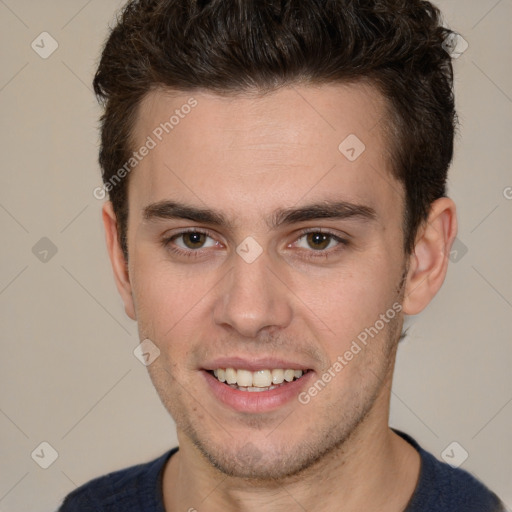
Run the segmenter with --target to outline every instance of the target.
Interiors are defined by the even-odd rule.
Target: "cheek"
[[[134,259],[135,270],[132,276],[132,284],[135,300],[136,311],[140,335],[149,338],[158,345],[173,344],[173,350],[179,349],[175,339],[191,339],[193,328],[205,314],[206,299],[215,282],[202,276],[201,278],[195,277],[189,273],[185,273],[176,267],[171,267],[167,262],[146,258],[139,257]]]
[[[397,284],[399,280],[398,269],[392,267],[390,262],[385,260],[377,261],[365,260],[342,271],[332,272],[328,277],[317,279],[307,276],[295,283],[297,294],[305,306],[303,310],[306,317],[310,318],[312,323],[311,329],[325,332],[325,340],[330,339],[332,347],[330,352],[334,351],[338,353],[365,329],[370,327],[398,301]]]

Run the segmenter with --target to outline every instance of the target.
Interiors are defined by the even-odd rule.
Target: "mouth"
[[[242,357],[235,355],[229,356],[219,356],[213,360],[205,361],[200,369],[206,386],[205,393],[215,401],[211,402],[229,410],[241,413],[257,414],[270,413],[299,404],[298,395],[315,382],[316,374],[314,368],[304,361],[294,360],[290,358],[269,357]]]
[[[219,381],[233,389],[244,392],[262,392],[269,391],[283,387],[292,382],[302,379],[311,370],[294,369],[290,368],[284,369],[280,368],[274,369],[264,369],[253,371],[244,369],[228,368],[219,368],[214,370],[207,370],[207,372]]]

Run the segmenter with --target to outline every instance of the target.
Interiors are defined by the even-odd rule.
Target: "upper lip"
[[[234,357],[220,357],[205,363],[202,368],[209,371],[219,369],[231,368],[251,371],[255,371],[269,369],[285,369],[306,370],[310,370],[311,366],[303,364],[299,362],[282,359],[278,359],[274,357],[260,358],[250,358]]]

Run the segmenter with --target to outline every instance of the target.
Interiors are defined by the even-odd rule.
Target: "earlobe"
[[[403,312],[408,315],[415,315],[422,311],[431,301],[443,284],[447,271],[450,251],[457,232],[456,205],[450,198],[444,197],[433,202],[428,219],[418,231],[414,250],[410,257],[409,267],[403,304]]]
[[[128,270],[128,266],[119,241],[117,221],[111,202],[106,202],[102,209],[102,216],[105,232],[107,248],[109,255],[114,275],[115,282],[124,304],[126,313],[131,319],[136,320],[134,304],[132,294],[132,289]]]

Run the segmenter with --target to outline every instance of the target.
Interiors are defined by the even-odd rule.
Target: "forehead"
[[[287,86],[265,95],[248,93],[224,96],[205,91],[182,92],[161,89],[150,92],[140,104],[134,131],[135,147],[139,148],[150,141],[152,148],[130,176],[129,196],[137,208],[144,208],[148,203],[180,198],[198,206],[214,207],[239,216],[254,210],[256,205],[280,207],[321,199],[365,201],[378,211],[386,212],[392,203],[396,206],[402,188],[393,179],[389,171],[388,144],[383,130],[386,102],[376,89],[362,84],[337,84],[317,86]]]
[[[314,143],[320,151],[332,142],[336,149],[340,137],[348,133],[357,133],[368,140],[368,135],[384,117],[386,101],[377,89],[364,83],[351,84],[297,85],[284,87],[264,94],[259,91],[220,95],[204,90],[187,92],[161,88],[150,91],[142,100],[138,109],[134,132],[139,142],[149,134],[164,131],[161,135],[178,143],[193,144],[204,137],[204,143],[211,143],[219,147],[228,147],[244,143],[274,145],[282,151],[284,143],[293,144],[298,148],[307,144],[310,152]],[[182,122],[187,118],[199,118],[202,126],[198,127],[194,121]],[[381,130],[376,130],[372,138],[382,135]],[[279,140],[273,139],[276,134],[281,135]]]

